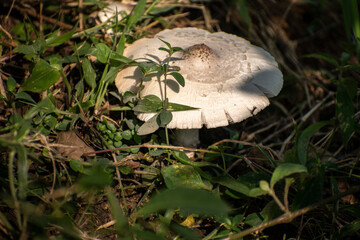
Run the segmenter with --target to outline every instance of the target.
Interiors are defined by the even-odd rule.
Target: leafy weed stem
[[[164,104],[163,109],[166,110],[167,110],[167,78],[169,66],[171,57],[173,53],[173,51],[170,47],[169,52],[169,57],[167,58],[167,62],[164,67],[164,74],[163,72],[164,78]],[[170,146],[168,133],[168,128],[166,124],[165,129],[166,144]]]
[[[284,205],[276,195],[274,190],[272,187],[269,192],[270,196],[271,196],[282,211],[286,213],[290,213],[289,212]]]

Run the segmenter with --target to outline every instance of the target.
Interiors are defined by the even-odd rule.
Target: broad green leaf
[[[7,81],[7,87],[8,91],[12,92],[16,87],[16,80],[12,77],[10,76]]]
[[[354,93],[352,87],[356,92],[357,86],[356,88],[356,83],[354,84],[350,81],[348,82],[343,82],[338,86],[336,100],[336,116],[339,122],[339,126],[342,134],[342,140],[344,145],[346,146],[355,128],[355,118],[354,120],[355,111],[354,106],[352,100]]]
[[[83,172],[84,168],[81,162],[77,160],[73,159],[71,159],[69,163],[70,166],[73,171],[78,172]]]
[[[111,66],[109,71],[107,72],[105,76],[102,80],[104,83],[108,83],[110,84],[114,82],[116,76],[119,71],[120,67],[118,66]]]
[[[217,183],[230,189],[245,195],[248,196],[249,194],[250,189],[244,184],[231,177],[230,175],[224,175],[226,176],[221,176],[211,179],[211,181]]]
[[[169,49],[162,47],[158,48],[159,50],[164,51],[170,54],[171,51]]]
[[[15,50],[15,52],[21,53],[27,55],[39,55],[45,51],[46,47],[46,43],[44,39],[39,38],[35,40],[33,44],[27,45],[19,45]]]
[[[173,76],[179,84],[183,87],[185,86],[185,81],[183,77],[180,73],[176,72],[170,72],[172,73],[168,73]]]
[[[143,135],[147,135],[152,133],[156,131],[159,127],[159,125],[157,121],[158,113],[151,118],[140,126],[136,133],[136,134],[140,136]]]
[[[128,18],[127,24],[125,24],[129,27],[133,27],[131,26],[134,25],[139,21],[140,21],[143,15],[144,9],[145,11],[146,4],[146,0],[139,0],[137,4],[131,13]]]
[[[298,173],[305,173],[307,172],[307,168],[304,166],[300,164],[288,163],[284,163],[276,167],[276,168],[273,173],[270,182],[270,187],[273,188],[276,183],[281,180],[293,174]]]
[[[209,186],[205,185],[199,173],[192,167],[188,165],[180,164],[174,164],[162,169],[161,173],[164,179],[166,186],[170,189],[179,188],[179,187],[210,190]]]
[[[53,54],[51,55],[47,57],[46,56],[46,60],[50,63],[50,65],[58,70],[62,70],[62,64],[64,63],[64,59],[61,55],[57,54]]]
[[[269,183],[267,181],[261,180],[259,183],[260,189],[266,192],[270,192],[271,191],[270,188]]]
[[[215,195],[211,193],[204,190],[194,189],[179,188],[175,189],[171,189],[163,191],[159,193],[152,197],[148,203],[138,211],[136,213],[137,216],[142,215],[146,217],[153,213],[164,211],[168,209],[178,209],[180,208],[183,213],[190,214],[196,214],[208,216],[222,216],[227,214],[230,209],[225,202]]]
[[[41,92],[46,90],[52,85],[58,81],[60,77],[60,74],[57,69],[56,69],[44,60],[40,59],[34,67],[30,77],[26,79],[24,83],[21,87],[23,91]]]
[[[185,50],[179,47],[174,47],[172,48],[173,52],[173,53],[181,51],[185,51]]]
[[[331,122],[327,121],[321,121],[323,122],[318,122],[311,125],[301,132],[298,137],[296,142],[297,152],[297,156],[300,163],[304,165],[306,164],[307,160],[308,147],[310,139],[314,133],[324,126],[329,124]]]
[[[117,61],[123,63],[131,63],[133,60],[122,55],[118,53],[113,53],[111,56],[111,61]]]
[[[96,83],[95,78],[96,78],[96,74],[93,68],[89,59],[87,58],[83,58],[82,61],[82,68],[84,77],[87,84],[93,89],[96,87]]]
[[[260,213],[254,212],[256,213],[252,213],[248,215],[245,219],[244,223],[245,223],[251,226],[255,226],[259,225],[263,222],[263,218]]]
[[[141,70],[144,76],[146,76],[150,73],[158,73],[159,75],[162,74],[163,70],[163,67],[155,62],[154,63],[151,59],[149,62],[140,62],[132,63],[137,66],[141,69]]]
[[[106,44],[102,43],[97,43],[99,44],[95,44],[96,49],[95,53],[94,53],[98,60],[99,61],[102,63],[106,63],[109,58],[110,54],[111,54],[111,50]]]
[[[35,105],[29,110],[26,113],[24,117],[24,119],[31,119],[37,114],[40,112],[48,113],[52,113],[57,111],[56,105],[55,104],[55,100],[52,94],[49,95],[41,101]]]
[[[57,30],[50,34],[48,38],[45,41],[47,46],[53,46],[51,47],[57,46],[65,42],[70,39],[75,32],[75,29],[68,31],[68,32],[58,36],[59,30]]]
[[[158,123],[160,127],[164,127],[171,122],[172,118],[173,117],[171,112],[167,110],[161,110],[161,111],[158,117]]]
[[[335,66],[339,66],[339,64],[335,58],[330,55],[326,53],[316,53],[312,54],[308,54],[303,57],[314,58],[321,59],[326,61],[331,64]]]
[[[163,105],[163,101],[162,103],[161,99],[154,95],[148,95],[143,98],[144,99],[139,100],[137,104],[133,109],[135,112],[146,113],[155,113],[160,111],[161,108],[162,110]]]

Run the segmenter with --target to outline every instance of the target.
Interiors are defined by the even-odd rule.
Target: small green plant
[[[149,95],[142,98],[140,90],[138,94],[140,99],[137,104],[133,109],[135,112],[142,113],[156,113],[153,117],[144,123],[136,132],[140,135],[146,135],[154,132],[161,127],[165,128],[166,143],[169,145],[169,139],[167,125],[172,119],[172,111],[183,111],[195,109],[191,107],[179,104],[171,103],[167,97],[167,88],[168,76],[170,75],[177,81],[180,86],[185,87],[185,81],[182,75],[178,71],[179,69],[175,66],[170,66],[170,60],[173,54],[180,51],[185,51],[178,47],[172,47],[170,43],[160,39],[168,48],[161,47],[159,50],[169,53],[167,59],[162,62],[158,63],[150,59],[145,59],[147,62],[138,64],[143,74],[139,89],[140,89],[144,82],[151,81],[151,77],[148,75],[155,73],[160,73],[163,77],[163,79],[159,79],[160,83],[159,84],[161,95],[161,99],[157,96],[153,95]]]

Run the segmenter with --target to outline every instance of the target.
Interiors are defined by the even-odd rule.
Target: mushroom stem
[[[196,148],[199,143],[200,143],[199,138],[199,129],[177,129],[174,131],[175,137],[175,139],[174,144],[185,147],[194,148]]]

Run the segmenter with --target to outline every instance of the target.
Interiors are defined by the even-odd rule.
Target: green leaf
[[[70,166],[73,171],[78,172],[83,172],[84,168],[81,162],[77,160],[71,159],[69,163]]]
[[[136,134],[140,136],[145,135],[151,134],[152,133],[156,131],[159,127],[158,120],[157,122],[158,113],[151,118],[140,126],[137,131]]]
[[[118,66],[111,66],[109,71],[107,72],[105,76],[102,80],[104,83],[108,83],[110,84],[114,82],[116,76],[119,71],[120,67]]]
[[[161,110],[163,106],[163,103],[160,98],[154,95],[148,95],[143,98],[144,99],[139,100],[137,104],[133,109],[135,112],[146,113],[152,113],[159,112],[160,108]]]
[[[179,47],[173,47],[172,49],[174,54],[176,52],[183,51],[184,53],[185,50]]]
[[[255,226],[259,225],[263,222],[263,218],[260,213],[254,212],[256,213],[252,213],[248,215],[245,219],[244,223],[245,223],[251,226]]]
[[[158,48],[159,50],[164,51],[170,54],[171,51],[169,49],[162,47]]]
[[[40,92],[49,89],[49,87],[58,81],[60,77],[60,74],[57,69],[54,68],[44,60],[40,59],[34,67],[30,77],[27,79],[25,81],[21,88],[24,91]]]
[[[173,76],[179,84],[183,87],[185,86],[185,81],[183,77],[180,73],[176,72],[170,72],[172,73],[168,73]]]
[[[273,188],[276,183],[282,179],[283,179],[293,174],[298,173],[307,173],[307,168],[304,166],[300,164],[288,163],[283,163],[276,168],[273,173],[272,176],[270,183],[270,187]]]
[[[22,99],[28,101],[30,103],[36,104],[36,103],[33,99],[28,93],[24,92],[21,92],[13,94],[15,95],[15,99]]]
[[[160,114],[159,115],[157,121],[158,119],[158,123],[160,127],[164,127],[171,122],[172,118],[173,117],[171,112],[167,110],[161,110]]]
[[[160,38],[158,39],[167,45],[166,46],[169,48],[167,49],[172,49],[172,47],[170,43]]]
[[[209,186],[205,185],[199,173],[192,167],[188,165],[179,164],[175,164],[164,168],[160,171],[164,179],[166,185],[169,189],[173,189],[181,187],[197,189],[201,189],[210,190]]]
[[[123,31],[119,40],[119,41],[116,46],[116,54],[121,55],[122,57],[123,53],[123,52],[125,48],[126,36],[125,31]]]
[[[60,29],[59,29],[50,34],[48,38],[45,41],[47,46],[53,46],[51,47],[57,46],[65,42],[70,39],[75,32],[75,29],[72,30],[67,32],[68,33],[61,34],[63,35],[58,35]]]
[[[249,194],[250,189],[244,184],[231,177],[230,175],[225,175],[227,176],[221,176],[213,178],[211,181],[217,183],[230,189],[240,193],[248,196]]]
[[[170,112],[181,111],[196,110],[200,108],[196,108],[185,105],[169,102],[167,105],[167,110],[172,111]]]
[[[8,91],[12,92],[16,87],[16,80],[12,77],[10,76],[7,81],[7,87]]]
[[[111,52],[111,50],[106,44],[102,43],[97,43],[99,44],[95,44],[96,50],[94,54],[101,63],[106,63],[110,56]]]
[[[52,94],[49,95],[41,101],[35,105],[29,110],[26,113],[24,117],[24,119],[31,119],[37,114],[40,112],[48,113],[52,113],[57,111],[56,105],[55,104],[55,100]]]
[[[39,55],[45,51],[46,47],[46,43],[44,39],[39,38],[35,40],[33,44],[29,45],[19,45],[15,50],[15,52],[21,53],[27,55]]]
[[[337,67],[339,66],[339,64],[335,58],[328,54],[324,53],[316,53],[312,54],[308,54],[303,57],[314,58],[315,58],[324,60],[333,65]]]
[[[117,53],[113,53],[111,56],[111,61],[117,61],[123,63],[131,63],[133,60],[122,55],[116,52]]]
[[[297,156],[300,163],[304,165],[306,164],[307,160],[308,147],[310,139],[315,132],[326,125],[327,125],[331,122],[327,121],[321,121],[323,122],[318,122],[311,125],[301,132],[298,137],[296,142]]]
[[[269,183],[267,181],[263,180],[262,179],[259,183],[260,189],[266,192],[270,192],[271,191],[270,188]]]
[[[350,85],[346,85],[345,83],[341,83],[338,87],[337,91],[336,102],[336,116],[339,122],[339,126],[342,134],[342,140],[344,145],[346,146],[355,128],[355,118],[354,120],[355,111],[354,106],[352,100],[352,93],[351,86],[353,87],[351,83],[347,83]]]
[[[82,61],[82,68],[85,80],[88,85],[93,89],[96,87],[96,83],[95,78],[96,80],[96,74],[93,68],[89,59],[87,58],[83,58]]]
[[[217,216],[226,215],[230,209],[227,204],[215,195],[211,193],[204,190],[194,189],[178,188],[176,189],[172,189],[166,190],[157,194],[151,198],[149,202],[136,213],[137,216],[142,215],[146,217],[153,213],[164,211],[168,209],[178,209],[180,208],[183,213],[188,214],[198,214],[208,216]]]
[[[128,18],[127,24],[126,25],[130,27],[132,27],[132,25],[134,25],[139,21],[140,21],[143,16],[143,13],[145,9],[146,5],[146,0],[139,0],[135,7],[131,13]]]

